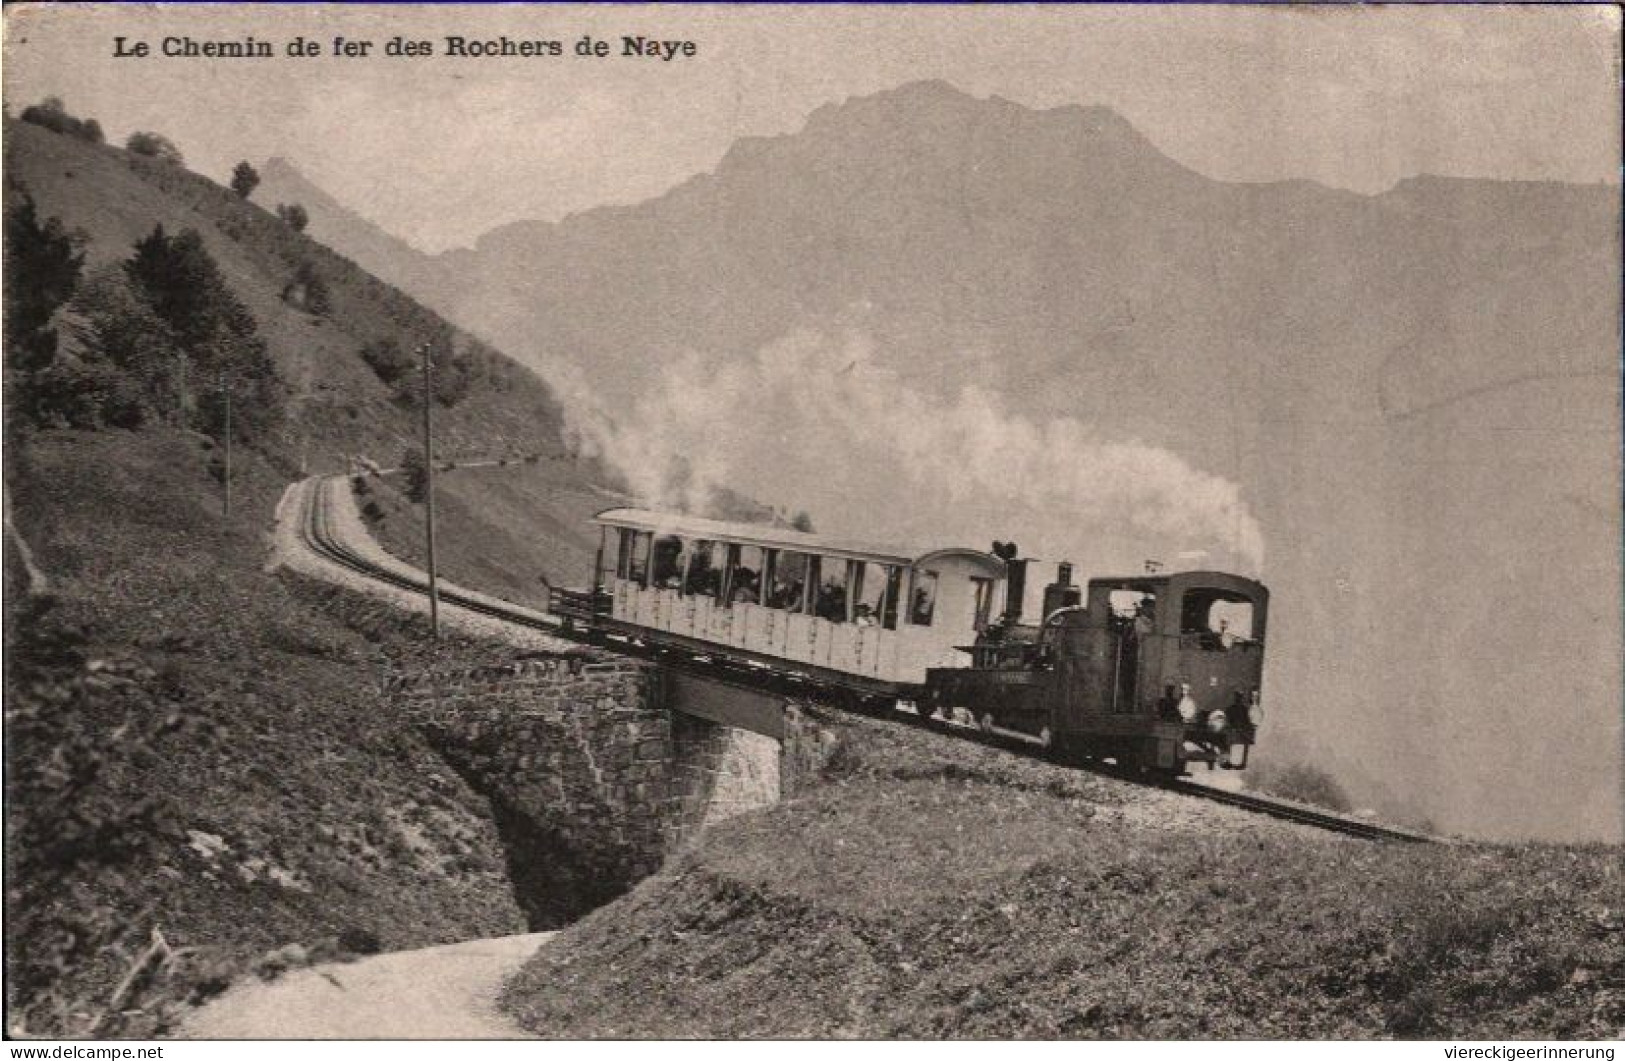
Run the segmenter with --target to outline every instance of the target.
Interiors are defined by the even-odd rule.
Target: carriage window
[[[814,615],[832,622],[845,622],[847,618],[847,561],[823,556],[818,564],[819,574],[816,586],[813,607]]]
[[[648,550],[649,533],[622,528],[619,531],[619,542],[616,573],[618,578],[637,582],[641,584],[644,580]]]
[[[772,565],[767,603],[769,607],[795,612],[801,612],[805,586],[808,575],[808,556],[800,553],[781,551],[776,554]]]
[[[899,602],[902,591],[902,568],[888,565],[884,568],[886,579],[886,588],[881,613],[881,624],[884,629],[893,630],[897,628],[899,609]]]
[[[730,567],[728,581],[729,602],[756,604],[760,601],[764,563],[764,552],[759,546],[730,546]]]
[[[897,569],[872,562],[855,562],[856,576],[853,616],[853,622],[863,626],[875,626],[882,625],[883,618],[890,609],[891,621],[887,628],[895,628],[895,603],[888,604],[888,597],[895,601],[895,591],[892,574]]]
[[[912,625],[931,626],[937,592],[938,575],[935,571],[916,570],[913,575],[909,614],[909,620]]]
[[[975,591],[975,629],[980,630],[987,626],[990,614],[993,592],[994,580],[990,578],[972,576],[971,580]]]
[[[1199,647],[1213,651],[1227,650],[1237,644],[1251,642],[1253,638],[1254,611],[1252,603],[1245,598],[1219,590],[1193,590],[1186,593],[1181,610],[1181,634],[1197,636]]]
[[[820,576],[817,587],[813,612],[819,617],[832,622],[847,622],[848,576],[848,561],[828,557],[820,559]]]
[[[1129,589],[1117,589],[1110,592],[1108,599],[1113,619],[1125,622],[1142,618],[1149,620],[1154,619],[1156,600],[1155,595],[1145,591]]]
[[[689,564],[684,593],[697,596],[719,597],[722,587],[722,576],[725,569],[727,548],[724,543],[701,540],[695,543]]]
[[[686,558],[685,541],[674,536],[661,536],[653,541],[652,579],[650,584],[657,588],[680,589]]]

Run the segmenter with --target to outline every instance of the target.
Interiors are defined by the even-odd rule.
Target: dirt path
[[[531,1037],[496,1009],[496,1001],[502,985],[553,933],[543,932],[460,943],[381,955],[352,963],[323,965],[291,973],[271,983],[244,983],[199,1010],[180,1031],[184,1039],[515,1039]]]

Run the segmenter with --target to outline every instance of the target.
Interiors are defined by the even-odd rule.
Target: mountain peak
[[[798,132],[778,136],[740,138],[728,151],[715,173],[720,178],[788,157],[793,165],[875,165],[888,157],[903,165],[907,160],[931,170],[954,171],[973,158],[978,166],[995,155],[1047,165],[1093,161],[1111,168],[1178,168],[1124,118],[1108,106],[1069,104],[1041,110],[995,95],[975,97],[941,78],[908,82],[879,92],[827,104],[812,112]]]

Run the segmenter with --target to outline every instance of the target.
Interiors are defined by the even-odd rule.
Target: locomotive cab
[[[973,666],[953,672],[931,670],[928,680],[934,708],[949,718],[967,709],[985,728],[1090,757],[1115,759],[1119,764],[1179,773],[1190,760],[1231,769],[1244,768],[1261,719],[1261,679],[1268,592],[1260,583],[1225,572],[1196,572],[1091,580],[1081,601],[1074,591],[1060,607],[1048,608],[1037,629],[1017,627],[969,648]]]
[[[1080,702],[1106,716],[1135,719],[1144,734],[1117,755],[1166,769],[1192,759],[1231,769],[1244,769],[1262,717],[1261,679],[1268,592],[1260,583],[1227,573],[1200,571],[1155,578],[1097,579],[1089,583],[1087,629],[1093,631],[1088,693]],[[1084,729],[1122,729],[1084,718]]]

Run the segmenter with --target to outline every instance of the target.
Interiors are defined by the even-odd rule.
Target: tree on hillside
[[[57,309],[71,298],[80,276],[84,254],[77,248],[75,238],[68,234],[59,218],[52,217],[41,223],[33,197],[25,192],[17,206],[6,216],[5,302],[10,334],[14,335],[43,330]]]
[[[284,300],[314,315],[325,316],[331,311],[331,301],[327,284],[309,261],[301,261],[293,277],[283,288],[281,296]]]
[[[432,370],[433,399],[436,404],[448,408],[454,407],[468,396],[476,379],[479,366],[467,343],[460,341],[450,327],[441,322],[436,325],[429,341]],[[412,370],[397,384],[397,401],[408,407],[420,407],[422,394],[421,377],[417,370],[421,362],[414,356],[412,360]]]
[[[143,298],[133,291],[122,269],[109,265],[84,279],[69,306],[76,319],[72,332],[84,352],[128,376],[138,409],[113,409],[119,426],[135,426],[150,419],[178,422],[183,408],[184,357],[174,332]]]
[[[277,209],[278,217],[297,232],[304,232],[310,219],[304,207],[296,202],[292,204],[278,204]]]
[[[223,429],[225,403],[221,393],[228,386],[233,396],[233,436],[248,439],[262,434],[281,419],[283,402],[281,382],[251,313],[230,289],[198,233],[190,229],[170,238],[160,225],[135,245],[135,254],[123,265],[132,287],[172,331],[183,356],[180,364],[182,400],[195,414],[200,429],[217,434]]]
[[[51,321],[57,310],[71,298],[80,278],[84,255],[56,216],[41,222],[33,198],[26,193],[5,218],[4,304],[6,313],[5,358],[6,392],[13,401],[13,411],[35,424],[51,421],[59,387],[54,377],[57,359],[58,335]]]
[[[57,133],[100,144],[104,138],[100,125],[94,119],[82,121],[68,112],[61,98],[52,96],[45,99],[39,103],[25,108],[20,115],[20,120],[49,129]]]
[[[411,373],[416,365],[411,355],[402,350],[395,338],[387,336],[368,343],[361,349],[360,355],[381,381],[392,388]]]
[[[174,143],[160,134],[149,132],[135,132],[130,135],[126,142],[126,149],[135,154],[149,157],[178,166],[184,165],[183,155]]]
[[[231,187],[242,199],[248,199],[261,180],[260,176],[255,168],[246,160],[238,163],[234,169],[231,180]]]
[[[133,257],[125,263],[126,272],[135,288],[145,296],[156,312],[172,327],[182,344],[190,349],[201,349],[221,331],[252,335],[256,327],[251,315],[231,291],[196,230],[188,229],[170,238],[159,223],[150,235],[136,243]]]

